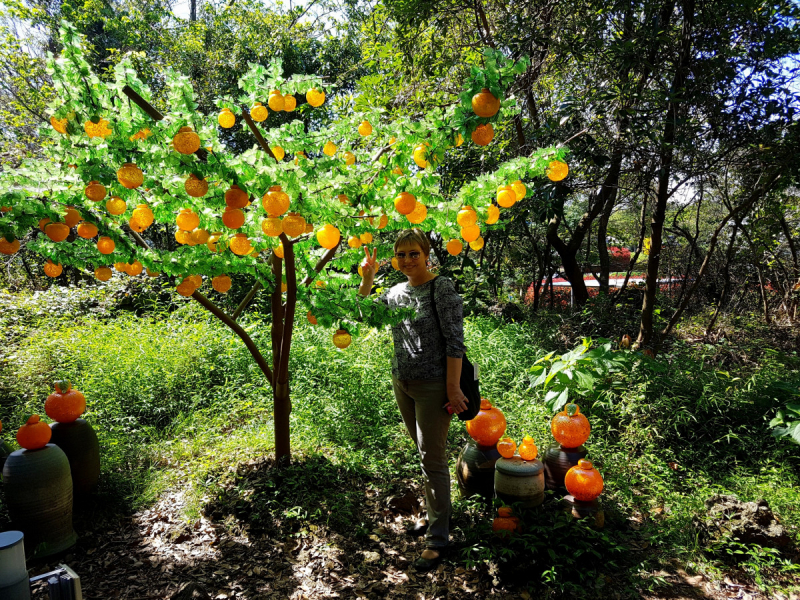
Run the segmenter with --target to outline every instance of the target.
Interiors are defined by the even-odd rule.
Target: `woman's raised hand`
[[[370,254],[368,247],[364,245],[365,257],[361,264],[362,272],[362,279],[367,279],[368,277],[373,280],[377,269],[376,261],[377,255],[377,248],[374,248],[372,254]]]

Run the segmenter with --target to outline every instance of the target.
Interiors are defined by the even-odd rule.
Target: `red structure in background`
[[[573,304],[571,283],[562,277],[553,277],[552,286],[553,308],[567,309]],[[658,280],[661,293],[672,294],[678,290],[683,280],[682,276]],[[584,280],[590,297],[598,296],[599,291],[599,283],[593,275],[584,275]],[[540,306],[550,306],[550,286],[546,279],[542,279],[541,286]],[[629,288],[644,287],[645,281],[643,275],[632,275],[627,283]],[[528,287],[524,300],[526,304],[532,304],[534,299],[535,282]],[[612,276],[609,280],[610,287],[615,288],[621,287],[625,280],[624,276],[616,277]],[[628,261],[630,253],[626,248],[621,250],[628,253]]]

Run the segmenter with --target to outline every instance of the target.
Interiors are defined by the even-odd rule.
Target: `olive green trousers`
[[[424,478],[427,516],[429,526],[425,537],[426,547],[439,548],[447,546],[449,542],[449,523],[451,507],[450,486],[450,473],[447,454],[447,435],[452,416],[442,407],[447,401],[446,383],[444,379],[436,380],[398,380],[393,377],[393,388],[400,412],[408,432],[418,449]]]

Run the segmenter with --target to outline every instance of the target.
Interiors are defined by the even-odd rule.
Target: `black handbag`
[[[481,398],[479,388],[478,373],[474,365],[470,362],[465,352],[462,358],[462,365],[460,381],[460,387],[462,392],[468,401],[468,408],[457,415],[461,421],[468,421],[473,419],[477,415],[480,410]],[[440,334],[444,340],[444,335],[442,331],[441,324],[435,302],[435,293],[436,277],[433,281],[431,288],[430,298],[433,314],[438,326]]]

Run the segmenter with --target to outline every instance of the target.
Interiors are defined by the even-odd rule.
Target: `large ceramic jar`
[[[98,437],[92,427],[81,417],[72,422],[66,423],[52,423],[50,427],[52,432],[51,442],[63,450],[68,459],[73,483],[73,491],[76,499],[90,494],[98,483],[100,472],[100,458]]]
[[[496,447],[479,446],[471,439],[460,452],[456,465],[456,474],[459,487],[462,497],[469,497],[480,494],[485,500],[491,500],[494,493],[494,485],[495,463],[501,457]]]
[[[69,462],[65,453],[56,445],[48,444],[42,448],[34,450],[18,450],[9,455],[3,469],[3,485],[10,519],[13,527],[24,533],[26,551],[30,557],[39,558],[56,554],[72,546],[77,540],[72,523],[73,490]]]
[[[544,499],[545,482],[544,477],[544,464],[539,460],[525,461],[520,456],[515,456],[509,459],[499,458],[495,465],[495,477],[494,481],[495,495],[507,504],[512,504],[519,501],[526,507],[534,507],[540,505]]]

